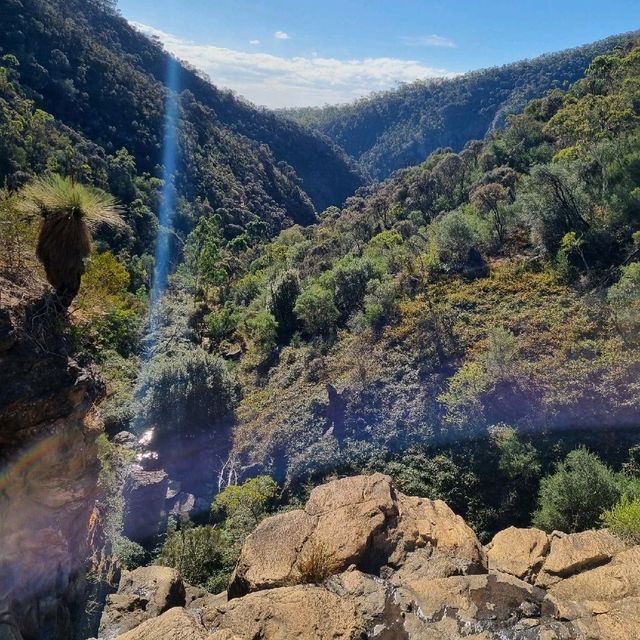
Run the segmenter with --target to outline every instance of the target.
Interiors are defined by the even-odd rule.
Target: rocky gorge
[[[313,489],[304,509],[287,511],[265,519],[246,541],[228,591],[214,596],[185,583],[176,570],[155,565],[123,573],[117,593],[108,597],[100,627],[99,640],[148,640],[159,639],[202,640],[375,638],[381,640],[401,639],[450,640],[469,638],[476,640],[629,640],[640,636],[640,546],[627,546],[605,529],[569,534],[511,527],[498,533],[488,545],[482,546],[471,528],[442,501],[407,496],[398,491],[388,476],[378,474],[337,479]]]
[[[20,284],[3,280],[0,355],[7,382],[0,391],[4,474],[0,479],[0,639],[86,638],[96,626],[105,597],[98,640],[184,639],[229,640],[251,638],[326,638],[526,640],[632,639],[640,636],[640,546],[627,546],[605,529],[572,534],[511,527],[500,532],[484,547],[471,528],[442,501],[403,495],[386,474],[346,477],[314,488],[303,508],[284,511],[263,520],[246,541],[227,591],[214,595],[186,583],[175,569],[155,565],[122,572],[113,559],[96,503],[100,490],[96,439],[103,429],[94,407],[105,391],[90,363],[77,361],[53,300],[42,283],[34,279]],[[125,432],[113,440],[138,455],[123,488],[127,499],[124,524],[151,538],[158,532],[159,513],[194,507],[144,444]]]

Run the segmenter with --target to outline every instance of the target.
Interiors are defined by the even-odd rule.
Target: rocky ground
[[[99,640],[229,640],[332,639],[517,640],[631,640],[640,638],[640,546],[628,547],[606,531],[548,535],[537,529],[510,528],[499,533],[487,547],[482,546],[471,529],[442,502],[406,496],[396,490],[389,477],[378,474],[337,480],[314,489],[304,509],[286,512],[264,520],[246,542],[228,592],[213,596],[185,584],[175,570],[163,567],[145,567],[123,575],[118,592],[109,597],[102,618]]]

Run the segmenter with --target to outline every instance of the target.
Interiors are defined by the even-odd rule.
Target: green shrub
[[[482,356],[482,360],[486,371],[493,379],[502,379],[510,374],[512,368],[516,349],[517,341],[513,333],[509,330],[503,327],[495,327],[490,329],[488,333],[486,349]]]
[[[461,211],[454,211],[444,216],[432,225],[434,232],[432,239],[432,251],[435,255],[438,262],[444,268],[456,271],[462,269],[468,259],[470,250],[479,242],[475,231]]]
[[[605,525],[613,533],[622,539],[632,544],[640,544],[640,498],[631,499],[624,495],[621,500],[611,509],[606,511],[602,514],[601,518]]]
[[[246,481],[241,485],[231,485],[227,487],[215,497],[212,506],[212,513],[217,520],[223,520],[224,531],[228,539],[241,544],[246,536],[253,531],[266,514],[278,491],[278,486],[270,476],[258,476]]]
[[[268,302],[268,309],[276,320],[278,340],[280,344],[286,344],[297,329],[298,324],[294,309],[300,290],[300,285],[297,272],[290,270],[285,272],[272,284],[270,295]]]
[[[379,329],[394,320],[397,314],[397,302],[399,293],[399,289],[396,283],[392,280],[385,280],[378,283],[373,290],[365,298],[364,315],[365,319],[369,326],[375,329]]]
[[[485,407],[483,403],[483,397],[491,385],[491,380],[484,367],[478,362],[468,360],[449,378],[446,391],[439,396],[438,400],[445,405],[447,410],[444,419],[445,424],[459,428],[476,428],[484,422]]]
[[[240,314],[240,310],[233,303],[227,302],[223,307],[210,313],[205,316],[205,322],[207,325],[209,335],[212,341],[217,344],[232,337],[238,325]]]
[[[634,478],[640,479],[640,445],[635,445],[630,448],[628,453],[629,459],[623,466],[623,470],[630,476]]]
[[[131,358],[126,359],[114,350],[105,350],[100,353],[100,370],[101,378],[105,381],[107,394],[105,399],[99,405],[100,414],[108,432],[115,433],[119,430],[127,429],[129,421],[135,416],[135,403],[134,392],[138,369],[138,362]]]
[[[113,550],[113,554],[124,568],[128,570],[132,570],[144,565],[147,561],[147,554],[144,548],[139,544],[122,535],[118,535],[112,542]]]
[[[622,268],[622,274],[618,282],[610,287],[607,296],[609,304],[612,310],[616,327],[624,338],[629,342],[637,341],[640,330],[640,262],[634,262]]]
[[[222,559],[220,551],[221,541],[220,532],[211,525],[194,527],[185,521],[178,530],[171,527],[166,539],[157,556],[157,563],[177,569],[183,578],[190,584],[205,587],[213,574],[220,570]]]
[[[142,318],[144,310],[144,302],[142,298],[130,292],[130,275],[125,265],[108,251],[101,253],[94,253],[89,261],[87,270],[83,277],[80,291],[76,303],[81,312],[76,327],[76,333],[82,344],[90,345],[91,349],[99,352],[103,350],[114,350],[125,357],[131,356],[138,351],[142,334]]]
[[[184,253],[184,264],[193,277],[197,287],[201,287],[206,290],[210,287],[222,284],[227,281],[227,273],[222,267],[220,248],[222,240],[222,234],[219,215],[202,216],[193,230],[189,235],[185,244]]]
[[[277,345],[278,325],[273,315],[267,311],[260,311],[247,317],[244,322],[245,330],[245,336],[251,343],[251,347],[244,361],[244,366],[251,368],[254,367],[259,367],[269,362]]]
[[[532,241],[551,255],[556,255],[565,234],[572,231],[583,232],[588,228],[587,215],[589,208],[589,199],[584,187],[584,182],[581,178],[581,167],[574,163],[558,162],[546,165],[537,165],[532,168],[530,176],[524,182],[523,188],[518,197],[518,205],[531,230]]]
[[[157,355],[150,363],[142,383],[142,413],[146,421],[157,426],[161,432],[187,427],[191,429],[211,426],[232,411],[236,400],[235,384],[229,373],[223,360],[197,347],[182,346],[176,353]]]
[[[322,279],[329,287],[333,288],[335,304],[340,314],[341,321],[346,321],[352,312],[361,306],[365,295],[369,279],[373,276],[374,270],[373,261],[366,259],[358,259],[347,257],[339,262],[333,269],[325,274]]]
[[[257,297],[262,289],[262,279],[258,274],[248,273],[232,285],[231,289],[233,299],[236,304],[246,306]]]
[[[11,270],[25,269],[35,264],[35,247],[37,232],[37,224],[20,210],[17,196],[6,189],[1,189],[0,194],[0,268]]]
[[[219,569],[212,574],[207,580],[204,586],[205,589],[211,593],[217,594],[226,590],[230,582],[233,571],[228,569]]]
[[[609,509],[620,499],[621,491],[620,480],[612,470],[601,462],[599,458],[582,447],[570,452],[555,473],[542,479],[540,488],[538,509],[534,516],[534,525],[547,531],[560,530],[569,533],[586,530],[597,526],[600,521],[600,515],[604,510]]]
[[[105,348],[111,348],[126,357],[136,354],[142,337],[142,319],[136,310],[119,307],[108,311],[104,316],[96,318],[93,327],[96,345],[102,343]]]
[[[528,484],[536,481],[540,474],[541,468],[536,449],[529,443],[522,441],[515,429],[505,426],[493,427],[491,434],[492,439],[499,452],[499,468],[503,475],[511,481],[517,481],[520,485],[523,481]]]
[[[335,304],[332,292],[321,286],[320,284],[314,283],[303,291],[298,298],[294,310],[296,315],[302,324],[304,328],[305,333],[310,336],[327,336],[331,334],[335,331],[337,321],[340,314]]]

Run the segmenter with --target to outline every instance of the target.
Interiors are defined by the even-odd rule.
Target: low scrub
[[[640,498],[631,499],[625,496],[610,510],[605,511],[600,518],[610,530],[610,531],[625,541],[634,544],[640,544]]]

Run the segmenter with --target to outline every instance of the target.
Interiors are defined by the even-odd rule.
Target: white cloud
[[[253,39],[255,40],[250,40],[249,43],[250,44],[254,46],[257,46],[261,44],[261,41],[258,39]]]
[[[422,36],[405,36],[401,38],[403,43],[409,46],[420,47],[431,47],[454,48],[456,47],[455,42],[449,38],[433,34],[432,35]]]
[[[148,36],[156,36],[170,52],[208,74],[215,85],[232,89],[255,103],[274,108],[331,104],[347,102],[376,91],[392,88],[398,84],[424,78],[446,77],[456,75],[444,69],[429,67],[418,61],[384,57],[346,60],[318,56],[302,57],[282,57],[260,52],[245,52],[211,45],[194,43],[139,23],[131,23]]]
[[[275,38],[279,40],[286,40],[290,39],[290,37],[286,32],[280,31],[276,31],[274,35]]]

